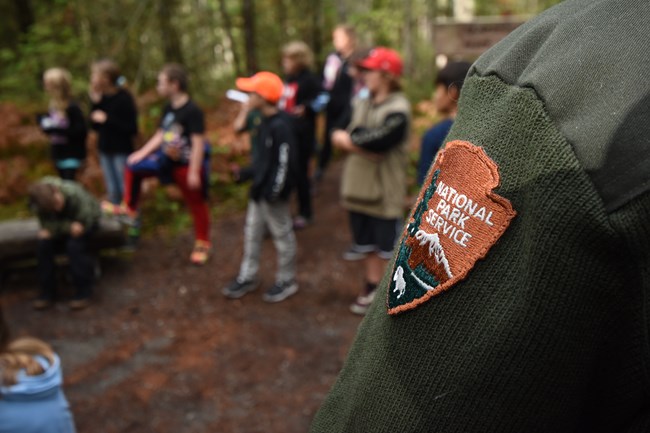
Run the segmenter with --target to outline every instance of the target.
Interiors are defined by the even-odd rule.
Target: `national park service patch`
[[[417,204],[410,217],[401,240],[389,287],[388,300],[388,314],[396,314],[414,308],[449,288],[466,277],[477,261],[483,258],[505,231],[516,213],[508,200],[493,193],[500,181],[497,165],[487,155],[483,149],[466,141],[454,141],[447,144],[444,150],[440,152],[420,194]]]

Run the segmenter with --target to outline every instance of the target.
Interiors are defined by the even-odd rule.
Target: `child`
[[[20,338],[10,343],[8,329],[1,310],[0,311],[0,433],[75,433],[75,428],[69,405],[62,389],[63,379],[60,359],[48,344],[34,338]]]
[[[163,111],[159,129],[143,147],[128,156],[124,179],[125,189],[124,203],[119,206],[103,206],[107,212],[124,217],[129,223],[133,223],[138,213],[138,204],[142,180],[147,177],[159,176],[163,183],[172,181],[179,186],[193,219],[195,235],[195,243],[189,261],[197,266],[207,263],[211,246],[209,234],[210,224],[209,211],[207,202],[208,170],[206,146],[204,136],[205,129],[203,112],[192,100],[188,92],[188,77],[183,67],[176,64],[168,64],[159,72],[157,88],[158,93],[170,101]]]
[[[435,83],[434,105],[437,112],[444,118],[425,133],[422,139],[418,169],[418,184],[422,185],[435,156],[452,126],[454,120],[457,112],[457,106],[462,86],[471,64],[467,62],[451,62],[438,73]]]
[[[86,157],[86,143],[87,129],[83,113],[79,107],[71,98],[71,76],[67,70],[60,68],[50,68],[44,74],[43,79],[44,89],[50,97],[49,110],[47,115],[39,116],[39,124],[42,130],[49,136],[51,143],[51,155],[59,175],[62,179],[75,180],[77,171],[82,165]]]
[[[309,176],[309,164],[314,151],[315,145],[316,113],[311,106],[320,93],[320,85],[316,76],[311,71],[313,64],[313,55],[310,48],[303,42],[296,41],[288,44],[282,50],[282,64],[285,75],[285,83],[284,92],[279,104],[280,109],[290,114],[293,121],[293,127],[297,142],[297,149],[298,163],[296,175],[296,187],[298,195],[299,209],[299,214],[294,220],[294,228],[299,229],[305,228],[312,221],[311,186]]]
[[[354,85],[353,81],[347,72],[349,65],[349,57],[355,52],[357,41],[356,32],[353,26],[342,24],[333,29],[332,40],[335,51],[327,56],[323,72],[323,87],[329,94],[329,100],[325,112],[326,116],[325,135],[319,158],[318,170],[315,177],[319,181],[331,159],[332,152],[331,133],[338,128],[343,128],[347,127],[345,115],[349,113],[349,108],[353,93]]]
[[[239,89],[250,93],[250,108],[259,110],[262,114],[263,120],[259,128],[259,141],[263,144],[261,156],[254,166],[242,170],[238,173],[240,180],[252,179],[252,184],[246,219],[244,238],[244,255],[239,274],[222,292],[226,297],[238,299],[259,286],[258,274],[261,248],[264,234],[267,226],[271,234],[278,254],[278,266],[275,284],[267,290],[263,297],[266,302],[279,302],[296,293],[299,287],[295,280],[295,266],[296,246],[288,200],[292,184],[290,176],[292,168],[296,143],[291,127],[291,120],[288,115],[276,108],[283,92],[283,82],[278,76],[269,72],[261,72],[249,78],[239,78],[236,83]]]
[[[369,98],[358,98],[353,101],[352,119],[347,131],[339,130],[332,132],[332,143],[338,148],[350,153],[345,162],[341,188],[343,206],[349,211],[350,223],[355,245],[343,255],[346,260],[364,260],[365,276],[365,287],[350,308],[354,314],[365,314],[375,295],[376,288],[384,274],[388,260],[392,258],[392,253],[404,211],[404,202],[406,191],[407,146],[410,124],[410,104],[400,89],[399,80],[402,70],[402,60],[395,51],[382,47],[371,50],[367,57],[359,62],[357,66],[362,72],[364,82],[370,94]]]
[[[123,201],[124,187],[123,182],[127,156],[134,151],[134,139],[138,132],[137,121],[137,111],[132,95],[122,85],[124,80],[117,65],[111,60],[104,59],[92,64],[90,95],[92,105],[90,117],[93,129],[98,132],[98,145],[101,165],[108,195],[108,203],[119,205]]]
[[[77,183],[52,177],[46,177],[30,187],[29,194],[31,207],[38,217],[41,228],[38,234],[38,271],[41,284],[40,296],[32,303],[35,309],[45,309],[52,305],[55,297],[55,254],[58,245],[64,245],[69,259],[72,276],[76,291],[73,300],[69,303],[70,309],[84,309],[89,303],[92,292],[94,265],[93,259],[88,255],[87,246],[90,236],[98,228],[101,212],[97,201]]]

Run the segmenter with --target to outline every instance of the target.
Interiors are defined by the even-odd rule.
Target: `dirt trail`
[[[189,233],[170,239],[144,238],[132,259],[103,259],[103,276],[97,287],[97,303],[83,312],[69,312],[63,304],[45,312],[32,312],[29,302],[37,290],[33,272],[20,272],[11,278],[5,292],[7,318],[17,335],[30,334],[51,342],[64,361],[66,388],[79,432],[143,432],[304,433],[340,369],[361,319],[347,310],[361,283],[359,264],[341,261],[340,255],[349,243],[346,214],[338,205],[339,163],[327,173],[315,202],[315,224],[297,234],[299,248],[298,263],[299,293],[283,303],[271,305],[261,301],[262,289],[234,302],[221,296],[220,288],[236,274],[242,253],[243,214],[232,215],[214,223],[212,230],[216,251],[206,268],[191,267],[186,260],[191,243]],[[265,241],[261,274],[265,285],[272,284],[276,259],[271,241]]]

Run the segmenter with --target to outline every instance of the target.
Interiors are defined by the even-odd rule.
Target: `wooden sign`
[[[525,21],[529,17],[515,16],[508,17],[477,17],[469,22],[460,22],[447,18],[438,18],[434,27],[434,40],[436,53],[444,55],[450,58],[474,59],[504,38]]]

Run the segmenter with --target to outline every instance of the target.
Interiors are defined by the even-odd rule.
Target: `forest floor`
[[[87,310],[72,312],[62,303],[45,312],[32,311],[30,301],[38,292],[33,267],[13,272],[3,288],[4,312],[15,336],[31,335],[49,342],[62,357],[67,394],[79,433],[178,433],[210,432],[233,433],[307,433],[311,420],[338,375],[361,319],[347,310],[362,285],[361,263],[342,261],[341,254],[350,243],[346,212],[337,204],[341,162],[335,162],[319,185],[314,199],[315,223],[297,233],[299,293],[279,304],[266,304],[262,299],[263,290],[274,281],[275,253],[271,239],[265,239],[261,272],[263,287],[239,300],[228,300],[220,294],[221,288],[236,275],[242,254],[245,190],[233,187],[228,175],[229,163],[246,160],[247,142],[234,136],[231,125],[238,106],[221,102],[219,109],[207,111],[206,120],[210,141],[218,144],[211,168],[216,182],[212,189],[214,253],[206,267],[196,268],[187,261],[192,240],[185,211],[162,194],[146,194],[144,224],[148,218],[155,229],[147,231],[134,253],[102,256],[103,275],[96,285],[95,301]],[[0,208],[0,219],[26,216],[23,196],[29,183],[51,170],[46,144],[30,117],[10,105],[0,105]],[[89,160],[80,181],[97,195],[101,195],[101,176],[91,135]],[[429,101],[418,104],[411,149],[416,153],[421,132],[433,123],[434,115]]]
[[[84,311],[72,312],[62,303],[41,313],[30,308],[30,299],[36,295],[37,282],[31,269],[13,274],[4,289],[5,313],[15,335],[33,335],[50,342],[63,359],[65,388],[79,432],[143,432],[307,433],[311,420],[338,374],[361,319],[347,310],[362,282],[359,263],[344,262],[340,257],[349,242],[346,214],[338,204],[339,162],[328,171],[315,198],[315,223],[297,234],[299,293],[279,304],[267,304],[262,299],[263,287],[238,301],[223,298],[219,290],[236,275],[242,254],[244,212],[233,213],[213,223],[214,254],[206,267],[191,267],[187,259],[192,240],[189,232],[170,237],[145,236],[132,257],[106,257],[102,259],[103,275],[96,287],[96,302]],[[265,241],[261,274],[265,286],[274,283],[275,254],[271,239]]]

